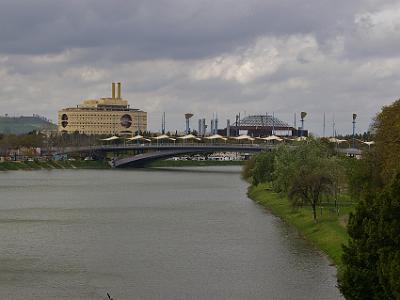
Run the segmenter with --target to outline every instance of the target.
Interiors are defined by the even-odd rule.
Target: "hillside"
[[[13,134],[22,134],[30,132],[34,130],[47,129],[56,129],[56,125],[51,122],[45,118],[41,117],[37,115],[31,116],[22,116],[16,117],[0,116],[0,133]]]

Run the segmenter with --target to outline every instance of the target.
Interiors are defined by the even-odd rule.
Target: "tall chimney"
[[[121,99],[121,84],[119,81],[117,84],[117,98],[120,99]]]
[[[112,99],[115,99],[115,84],[113,81],[112,86]]]

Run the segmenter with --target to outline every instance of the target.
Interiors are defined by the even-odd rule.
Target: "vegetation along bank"
[[[284,145],[273,151],[260,153],[247,162],[243,169],[243,177],[251,182],[248,196],[281,218],[298,229],[301,234],[329,256],[338,268],[338,286],[346,299],[400,299],[400,143],[396,142],[400,140],[400,99],[388,107],[384,107],[374,120],[371,134],[376,143],[370,150],[364,151],[361,159],[344,157],[335,152],[335,148],[325,139],[309,139],[291,148]]]

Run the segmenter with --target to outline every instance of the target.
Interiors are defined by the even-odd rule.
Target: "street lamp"
[[[357,114],[353,113],[352,117],[353,119],[352,123],[353,125],[352,143],[353,148],[355,148],[355,126],[356,122]]]
[[[302,123],[301,128],[301,135],[299,136],[303,136],[304,128],[304,118],[306,117],[307,113],[308,112],[301,112],[301,125]]]

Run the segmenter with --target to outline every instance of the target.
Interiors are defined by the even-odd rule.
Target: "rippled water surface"
[[[326,260],[294,231],[246,197],[247,184],[240,179],[240,167],[199,167],[191,169],[131,170],[68,170],[0,172],[0,299],[105,299],[108,291],[116,300],[129,299],[339,299],[340,295],[336,287],[335,270]]]

